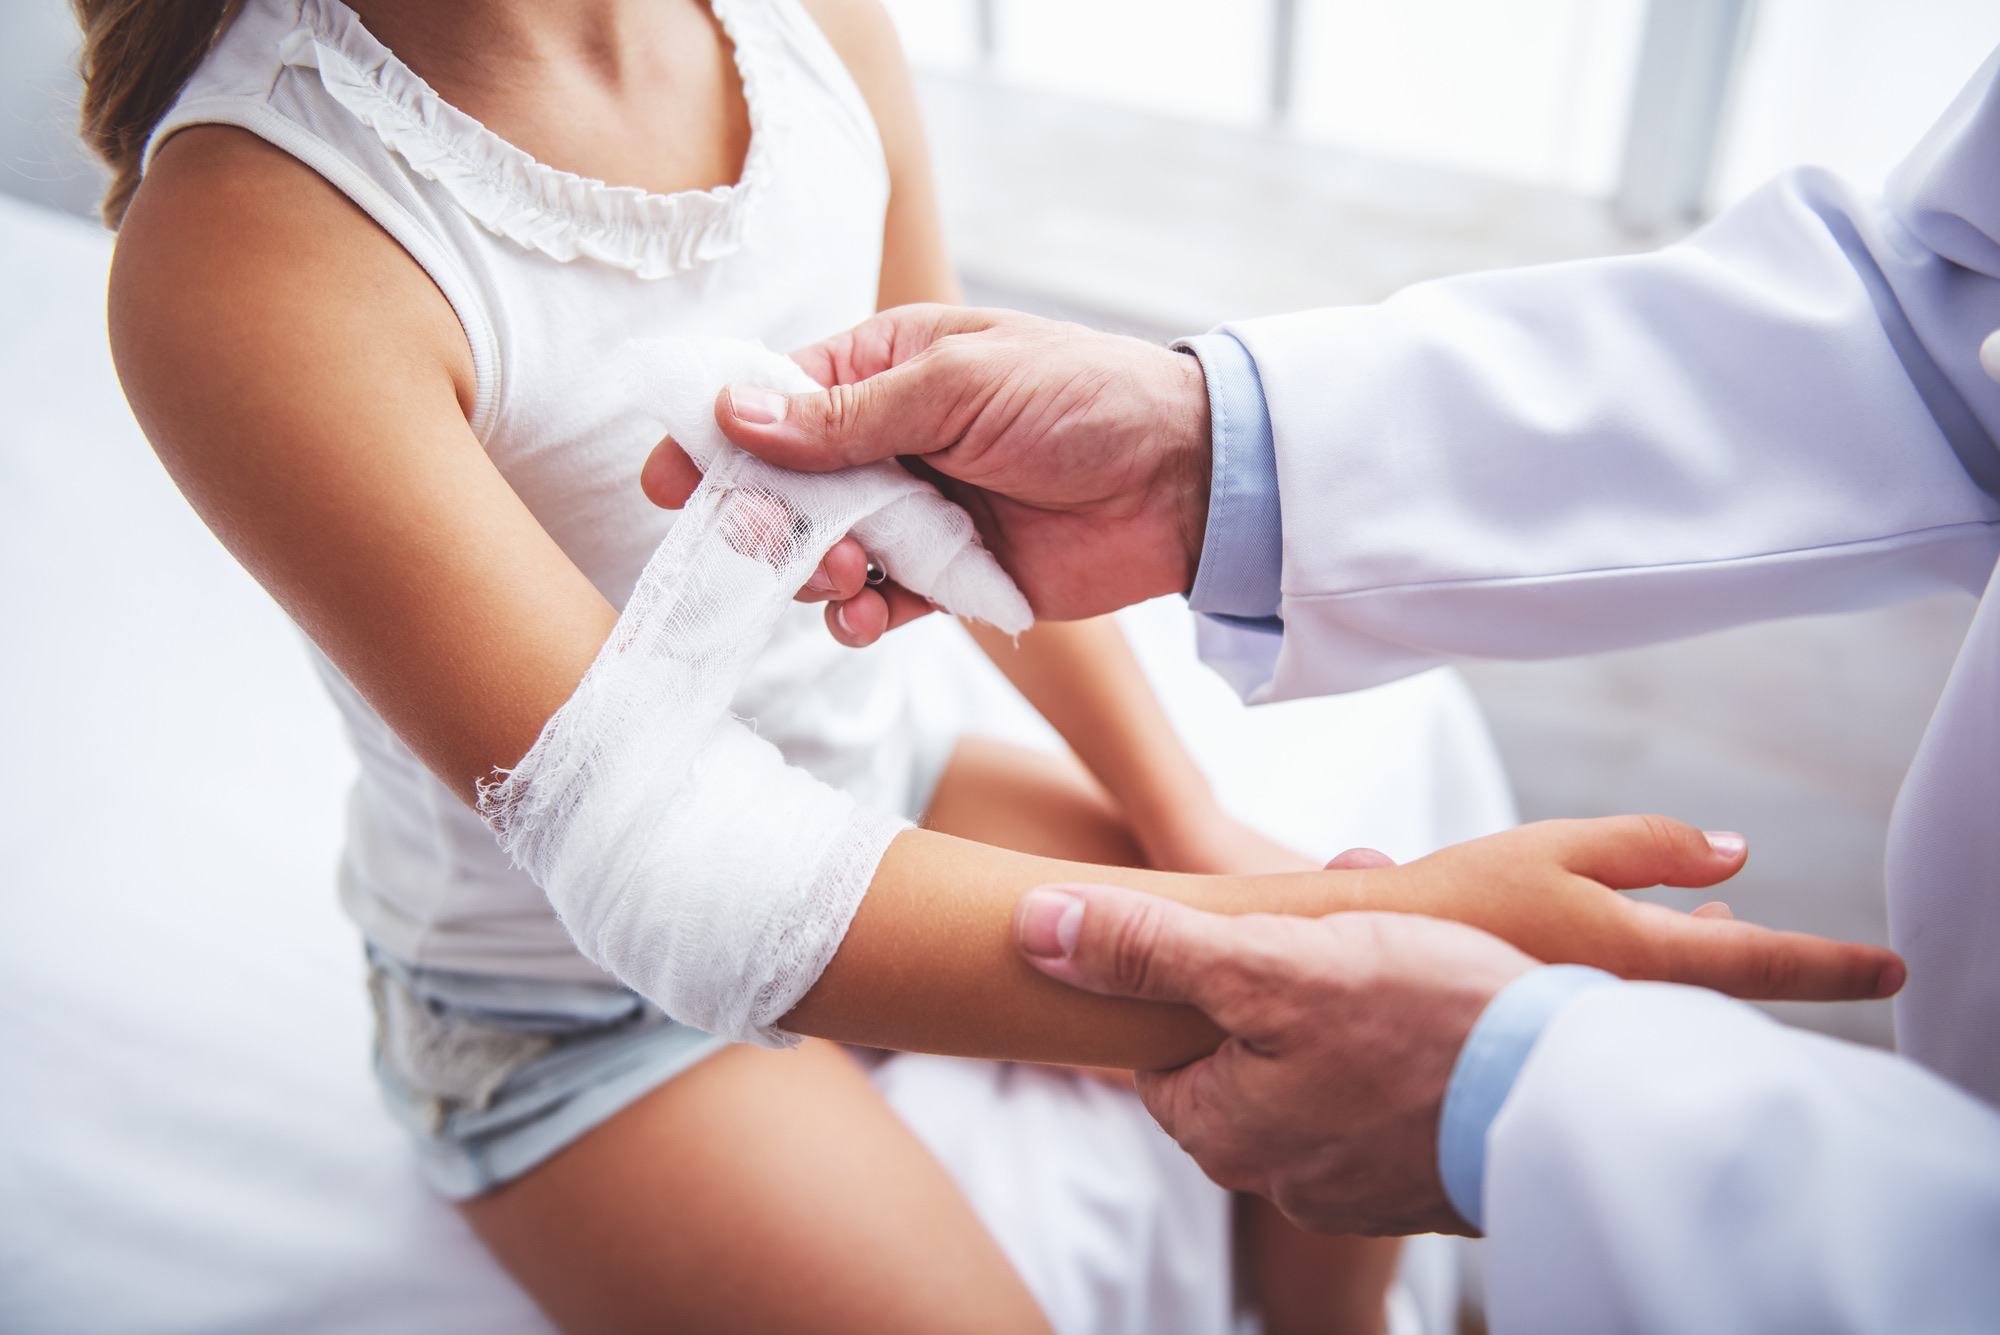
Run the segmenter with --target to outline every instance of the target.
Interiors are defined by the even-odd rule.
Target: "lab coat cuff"
[[[1275,678],[1278,658],[1283,641],[1283,623],[1274,617],[1267,624],[1243,622],[1235,618],[1199,614],[1195,619],[1196,650],[1198,658],[1221,676],[1245,703]]]
[[[1181,339],[1173,347],[1196,356],[1204,370],[1211,415],[1211,487],[1201,557],[1188,601],[1195,612],[1224,618],[1237,627],[1282,633],[1278,615],[1283,546],[1274,439],[1261,381],[1254,361],[1242,343],[1224,332]]]
[[[1613,974],[1577,964],[1539,967],[1517,978],[1494,997],[1471,1030],[1455,1064],[1443,1102],[1438,1135],[1438,1165],[1447,1197],[1463,1218],[1477,1229],[1484,1231],[1483,1186],[1488,1132],[1546,1024],[1570,1001],[1584,990],[1620,982]]]

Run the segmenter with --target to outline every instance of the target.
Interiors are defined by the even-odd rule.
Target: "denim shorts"
[[[388,1109],[412,1136],[427,1181],[449,1200],[469,1199],[519,1177],[660,1085],[725,1046],[727,1041],[672,1020],[637,994],[616,984],[553,982],[416,967],[369,945],[369,989],[376,1019],[375,1072]]]

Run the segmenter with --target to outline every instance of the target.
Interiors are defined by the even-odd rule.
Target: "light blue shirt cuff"
[[[1605,971],[1578,965],[1551,965],[1532,970],[1513,981],[1493,998],[1470,1032],[1456,1062],[1446,1092],[1440,1117],[1438,1159],[1443,1186],[1451,1203],[1468,1223],[1484,1232],[1483,1184],[1488,1132],[1548,1021],[1581,991],[1621,981]]]
[[[1201,557],[1189,601],[1192,610],[1235,625],[1282,634],[1278,615],[1282,561],[1282,525],[1272,428],[1257,368],[1245,346],[1228,334],[1216,333],[1179,340],[1173,347],[1193,353],[1203,366],[1211,412],[1211,489]]]

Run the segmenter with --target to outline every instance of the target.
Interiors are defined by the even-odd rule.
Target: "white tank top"
[[[600,183],[541,164],[448,104],[368,32],[340,0],[249,0],[153,134],[147,157],[175,130],[203,122],[242,126],[307,164],[367,212],[426,270],[455,310],[470,344],[478,385],[471,427],[502,474],[566,554],[619,607],[674,519],[641,496],[637,473],[661,429],[631,409],[607,368],[626,339],[698,334],[749,337],[786,351],[846,328],[874,310],[889,179],[873,116],[842,62],[796,0],[712,0],[715,14],[734,46],[752,132],[739,184],[666,196]],[[330,663],[315,654],[361,759],[339,881],[342,904],[374,944],[416,965],[560,980],[601,981],[607,977],[577,952],[538,887],[508,865],[482,822],[416,760]],[[793,761],[877,807],[910,812],[923,746],[911,718],[904,667],[892,642],[858,654],[834,643],[814,607],[794,607],[733,705]]]

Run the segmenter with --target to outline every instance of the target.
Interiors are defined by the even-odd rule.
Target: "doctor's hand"
[[[1019,583],[1038,619],[1069,620],[1095,615],[1191,586],[1206,522],[1210,455],[1208,398],[1199,361],[1143,342],[1006,311],[913,304],[893,309],[793,356],[827,390],[797,396],[733,386],[718,396],[715,419],[726,436],[743,449],[785,467],[817,472],[898,455],[971,512],[985,542]],[[845,643],[862,643],[923,608],[862,587],[860,549],[846,540],[831,553],[805,596],[833,601],[828,623]],[[645,467],[647,493],[662,504],[677,504],[699,479],[678,449],[665,441]]]
[[[1657,884],[1711,886],[1740,870],[1747,852],[1739,836],[1708,834],[1657,816],[1540,823],[1458,845],[1401,867],[1360,849],[1336,860],[1355,911],[1315,918],[1209,914],[1133,890],[1087,885],[1045,886],[1024,896],[1015,913],[1015,940],[1029,961],[1052,977],[1093,991],[1195,1005],[1230,1036],[1217,1052],[1175,1072],[1140,1074],[1137,1085],[1150,1110],[1220,1184],[1267,1195],[1303,1226],[1333,1232],[1386,1233],[1464,1228],[1445,1204],[1435,1165],[1438,1110],[1453,1062],[1473,1022],[1499,988],[1537,962],[1588,963],[1625,977],[1689,983],[1748,998],[1841,999],[1892,995],[1905,979],[1903,963],[1890,951],[1737,923],[1719,903],[1686,915],[1614,893]]]
[[[1229,1035],[1216,1052],[1176,1070],[1135,1073],[1135,1088],[1151,1114],[1219,1186],[1266,1196],[1298,1226],[1317,1232],[1373,1235],[1471,1231],[1446,1198],[1437,1163],[1438,1124],[1445,1090],[1466,1035],[1497,992],[1540,962],[1489,934],[1463,924],[1407,914],[1351,911],[1318,918],[1213,915],[1137,891],[1105,886],[1047,886],[1025,895],[1016,911],[1016,939],[1027,958],[1048,974],[1091,991],[1196,1006]]]

